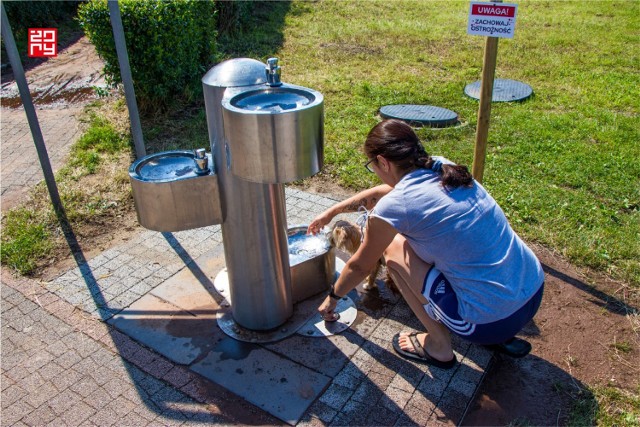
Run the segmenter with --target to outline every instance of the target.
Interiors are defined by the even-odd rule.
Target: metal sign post
[[[492,99],[498,46],[498,38],[512,38],[517,10],[517,5],[509,4],[495,5],[503,0],[494,0],[493,3],[481,2],[472,2],[470,6],[468,33],[474,35],[487,35],[485,46],[479,105],[472,171],[473,176],[478,182],[482,182],[485,160]]]

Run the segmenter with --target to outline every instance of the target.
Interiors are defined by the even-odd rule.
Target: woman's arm
[[[335,216],[341,213],[357,212],[362,205],[368,210],[372,209],[379,200],[385,195],[393,189],[389,186],[384,184],[363,191],[347,199],[332,206],[316,217],[309,225],[307,233],[316,234],[326,225],[330,223]]]
[[[344,296],[362,282],[365,278],[373,269],[378,261],[397,233],[397,230],[388,223],[381,219],[376,217],[370,217],[366,229],[363,243],[353,256],[348,260],[333,288],[334,294],[340,297]],[[338,301],[328,295],[318,309],[323,317],[332,315]]]

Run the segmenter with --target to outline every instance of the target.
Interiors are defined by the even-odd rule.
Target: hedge
[[[176,99],[189,99],[201,93],[200,79],[214,60],[216,52],[216,3],[212,0],[120,0],[119,4],[136,97],[142,114],[149,114],[169,109]],[[77,20],[105,63],[104,73],[108,83],[117,84],[121,79],[107,2],[106,0],[90,0],[79,7]]]

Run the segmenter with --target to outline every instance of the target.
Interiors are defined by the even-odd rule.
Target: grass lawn
[[[522,103],[493,103],[483,183],[501,205],[515,228],[527,240],[550,246],[576,264],[602,270],[631,285],[636,292],[640,286],[640,138],[639,10],[637,1],[521,1],[514,38],[499,40],[496,77],[524,82],[533,87],[534,97]],[[284,21],[282,46],[273,54],[281,59],[283,81],[315,88],[325,95],[325,176],[357,190],[375,184],[375,177],[364,170],[361,146],[368,131],[378,120],[379,107],[392,104],[436,105],[457,112],[463,125],[446,129],[419,129],[428,153],[443,155],[459,163],[472,165],[478,102],[463,95],[464,86],[480,79],[485,37],[466,35],[468,1],[326,1],[292,3]]]

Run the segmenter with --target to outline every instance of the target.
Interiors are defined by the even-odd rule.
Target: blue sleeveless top
[[[544,280],[544,274],[540,263],[532,251],[514,232],[500,207],[479,183],[474,180],[472,187],[460,187],[452,190],[444,188],[438,173],[428,169],[418,169],[404,176],[398,184],[376,204],[371,214],[387,222],[406,238],[411,247],[421,259],[436,266],[450,282],[459,299],[459,313],[464,320],[474,323],[488,323],[508,317],[524,305],[537,292]]]

